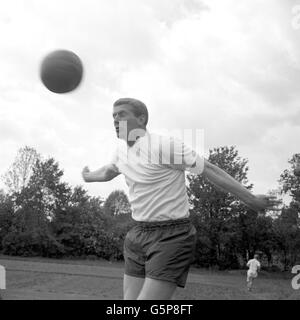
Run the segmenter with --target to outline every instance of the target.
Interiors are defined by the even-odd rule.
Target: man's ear
[[[145,125],[146,123],[146,116],[143,114],[141,114],[138,118],[138,123],[141,125]]]

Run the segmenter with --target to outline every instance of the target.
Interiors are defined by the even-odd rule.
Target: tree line
[[[9,169],[2,177],[7,190],[0,190],[0,253],[9,255],[53,257],[57,258],[68,257],[88,257],[116,260],[123,260],[123,244],[126,233],[133,225],[130,205],[126,194],[120,190],[113,191],[106,199],[100,197],[91,197],[81,185],[73,187],[63,181],[63,170],[59,167],[59,163],[53,158],[44,159],[35,149],[26,146],[18,151],[15,160]],[[263,259],[265,268],[285,270],[300,262],[300,177],[293,174],[298,154],[294,154],[289,161],[289,167],[279,176],[278,189],[271,192],[279,196],[290,196],[291,202],[287,205],[283,205],[279,212],[265,212],[261,214],[252,211],[230,194],[218,189],[201,175],[187,175],[187,190],[190,203],[191,218],[197,230],[197,239],[194,263],[196,266],[222,269],[243,268],[247,260],[258,252]],[[208,160],[223,169],[250,190],[254,187],[248,180],[248,160],[240,157],[237,149],[233,146],[210,149]]]

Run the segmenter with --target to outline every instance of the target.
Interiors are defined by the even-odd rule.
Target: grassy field
[[[36,258],[19,258],[4,256],[0,256],[0,264],[6,268],[6,290],[1,290],[2,299],[9,300],[101,300],[109,299],[118,300],[122,299],[122,287],[123,263],[112,263],[101,260],[63,260]],[[291,284],[292,274],[285,274],[261,272],[252,292],[246,291],[245,271],[241,270],[233,271],[211,271],[192,268],[185,288],[177,290],[174,299],[183,300],[287,300],[300,300],[300,290],[293,290]]]

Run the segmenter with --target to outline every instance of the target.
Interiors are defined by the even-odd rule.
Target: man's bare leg
[[[248,291],[251,291],[253,282],[253,278],[251,276],[248,278],[248,282],[247,285]]]
[[[170,300],[172,297],[176,289],[177,285],[174,283],[166,281],[159,280],[148,278],[147,277],[140,293],[138,297],[138,300]]]
[[[145,280],[145,278],[141,278],[137,277],[129,276],[125,274],[124,273],[123,288],[123,294],[124,300],[135,300],[137,299],[144,284]]]

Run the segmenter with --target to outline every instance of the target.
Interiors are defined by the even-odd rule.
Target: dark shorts
[[[182,219],[178,220],[171,220],[160,222],[137,222],[135,226],[127,233],[124,243],[125,275],[136,277],[149,278],[167,281],[175,283],[180,287],[184,287],[185,285],[190,265],[193,260],[196,240],[196,232],[195,228],[191,223],[189,219]]]

